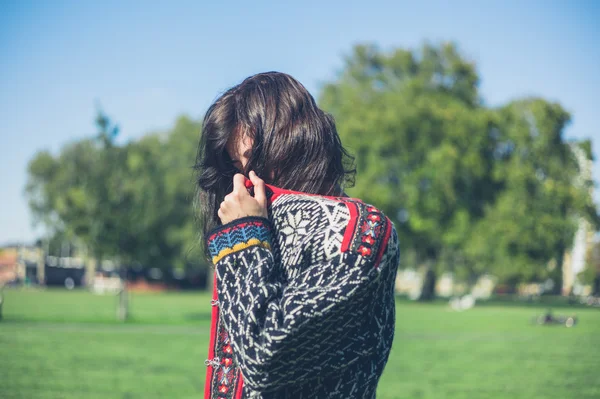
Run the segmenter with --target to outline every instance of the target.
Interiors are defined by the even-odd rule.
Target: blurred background
[[[600,133],[597,127],[600,85],[599,2],[509,1],[398,1],[264,2],[0,1],[0,145],[2,150],[0,232],[0,398],[196,398],[203,395],[210,320],[211,269],[200,251],[198,226],[192,206],[195,182],[192,172],[203,113],[219,94],[254,73],[275,70],[291,74],[307,87],[322,108],[334,115],[342,141],[356,158],[357,180],[347,193],[379,207],[396,223],[402,250],[397,281],[397,329],[391,356],[377,391],[379,398],[600,398],[600,251],[597,176]]]

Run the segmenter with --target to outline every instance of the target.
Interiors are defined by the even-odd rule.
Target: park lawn
[[[7,290],[5,294],[4,318],[0,323],[0,398],[201,398],[203,394],[210,316],[210,295],[204,293],[133,294],[131,298],[132,321],[123,324],[115,323],[116,297],[96,296],[83,291],[68,292],[60,290],[37,291]],[[600,311],[596,309],[559,309],[557,313],[577,313],[580,323],[573,328],[533,326],[530,319],[543,308],[484,306],[460,313],[453,312],[444,304],[417,304],[398,300],[396,335],[389,361],[378,388],[378,398],[425,398],[429,399],[490,398],[600,398]]]

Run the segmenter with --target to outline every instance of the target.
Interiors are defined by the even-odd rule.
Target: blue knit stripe
[[[240,222],[236,224],[230,224],[222,226],[214,233],[209,236],[208,245],[209,251],[212,258],[218,255],[225,249],[232,249],[237,244],[247,243],[252,239],[256,239],[263,243],[267,243],[270,247],[271,243],[271,230],[266,222],[259,219],[240,219]]]

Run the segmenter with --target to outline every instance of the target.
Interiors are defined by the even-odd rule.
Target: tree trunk
[[[85,267],[85,279],[86,285],[90,290],[93,288],[96,275],[96,271],[99,266],[99,261],[97,257],[90,257],[86,260]]]
[[[48,250],[48,246],[46,244],[46,248],[41,248],[38,253],[39,255],[37,266],[37,280],[39,285],[45,285],[45,266],[46,258],[49,254]],[[25,271],[24,278],[26,278],[27,273],[25,267]]]
[[[126,270],[122,265],[120,274],[121,276],[121,289],[119,293],[119,301],[118,305],[117,314],[118,320],[123,322],[127,320],[129,315],[128,306],[128,294],[127,285]]]
[[[563,245],[559,245],[558,252],[557,250],[556,267],[552,274],[552,279],[554,282],[554,286],[550,293],[556,295],[568,295],[568,292],[563,293],[563,266],[565,255],[565,248]]]
[[[435,297],[435,289],[437,277],[430,260],[427,262],[426,269],[424,275],[421,293],[419,297],[419,301],[432,301]]]
[[[553,277],[554,282],[554,286],[552,290],[552,294],[557,295],[569,295],[569,292],[563,292],[563,286],[564,282],[563,271],[563,265],[568,245],[573,245],[573,241],[576,236],[570,237],[570,243],[566,244],[564,239],[560,239],[557,250],[556,269],[554,270],[555,274]],[[563,202],[560,208],[560,213],[565,220],[567,217],[567,209],[565,203]],[[573,261],[571,252],[570,260],[571,264],[571,271],[572,269],[572,263]],[[563,156],[563,165],[564,163],[564,153]]]

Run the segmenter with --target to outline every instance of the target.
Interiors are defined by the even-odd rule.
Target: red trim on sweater
[[[350,201],[344,201],[349,210],[350,216],[350,220],[348,225],[345,231],[342,243],[340,248],[341,252],[345,252],[348,250],[353,238],[354,238],[356,225],[358,221],[358,206],[354,202]]]
[[[238,384],[236,390],[234,399],[242,399],[243,387],[243,377],[241,371],[242,370],[238,370]]]
[[[332,199],[343,201],[348,200],[363,202],[357,198],[334,196],[330,196],[324,195],[290,190],[279,188],[269,184],[265,184],[265,187],[271,190],[273,194],[272,194],[268,200],[270,202],[274,201],[278,196],[286,194],[297,194],[302,195],[315,196]],[[247,179],[245,182],[245,187],[249,189],[253,187],[251,180]]]
[[[209,348],[208,355],[208,359],[212,360],[215,354],[215,344],[217,332],[217,323],[219,315],[218,313],[219,311],[218,306],[213,306],[212,305],[211,324],[211,332]],[[205,383],[205,399],[211,399],[212,378],[214,374],[214,370],[211,364],[207,368]],[[216,271],[214,271],[213,276],[213,293],[212,300],[218,300],[217,291],[217,280]]]
[[[392,223],[388,217],[386,217],[386,229],[384,237],[375,260],[375,267],[378,268],[382,257],[385,250],[391,234]]]

